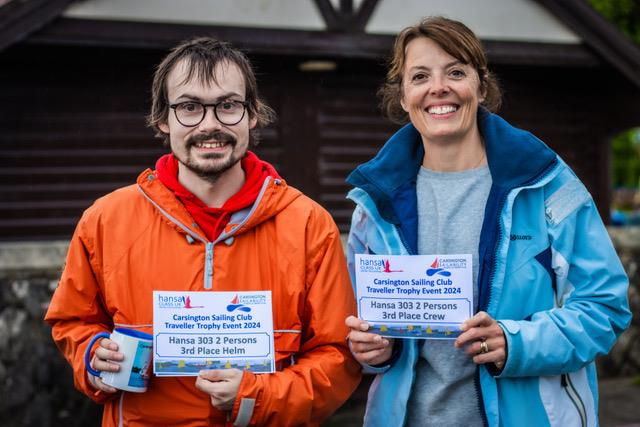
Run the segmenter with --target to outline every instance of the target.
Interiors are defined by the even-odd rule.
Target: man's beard
[[[236,153],[235,149],[238,143],[236,137],[221,131],[217,131],[206,134],[199,134],[188,138],[186,142],[186,158],[182,159],[174,153],[179,162],[201,178],[211,183],[215,183],[223,173],[230,169],[243,158],[246,153],[246,149],[240,153]],[[210,165],[205,165],[199,164],[192,159],[190,153],[193,146],[199,142],[213,140],[220,142],[228,143],[231,148],[231,154],[224,162]],[[200,156],[205,159],[223,159],[226,153],[210,153]]]

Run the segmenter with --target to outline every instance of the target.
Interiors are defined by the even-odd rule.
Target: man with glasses
[[[63,275],[45,318],[53,326],[53,338],[73,368],[76,387],[97,402],[104,403],[103,426],[130,425],[170,425],[191,426],[214,425],[318,425],[347,399],[359,381],[359,365],[353,360],[344,339],[348,331],[341,320],[356,311],[337,228],[327,211],[285,183],[272,166],[247,149],[257,143],[257,129],[271,123],[275,113],[259,98],[255,77],[247,57],[226,43],[202,37],[177,46],[156,69],[152,90],[152,106],[148,121],[172,152],[158,159],[155,170],[142,172],[135,185],[122,188],[96,201],[82,216],[71,242]],[[238,369],[204,370],[194,377],[152,377],[146,393],[125,393],[111,387],[86,371],[83,358],[88,349],[92,365],[97,371],[116,372],[124,356],[115,342],[104,338],[92,349],[87,348],[92,337],[120,326],[152,333],[153,313],[152,290],[179,291],[272,291],[276,373],[259,375]]]

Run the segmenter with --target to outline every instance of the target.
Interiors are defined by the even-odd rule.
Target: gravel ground
[[[630,378],[600,379],[600,409],[600,426],[605,427],[640,427],[640,384],[636,383]],[[358,389],[347,403],[322,425],[324,427],[352,427],[361,426],[366,402],[366,393],[372,377],[368,376],[363,381]]]

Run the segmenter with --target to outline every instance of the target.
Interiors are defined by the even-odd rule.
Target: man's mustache
[[[231,135],[221,131],[216,131],[204,134],[200,134],[189,137],[187,142],[189,146],[195,145],[197,143],[203,141],[214,140],[218,142],[231,143],[229,144],[235,145],[237,141],[235,137]]]

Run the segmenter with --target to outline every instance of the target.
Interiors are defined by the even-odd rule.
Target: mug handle
[[[99,377],[101,372],[96,370],[91,367],[89,358],[90,356],[91,350],[95,342],[100,338],[110,338],[110,333],[105,332],[101,332],[94,336],[91,340],[89,344],[85,353],[85,366],[87,371],[94,376]]]

